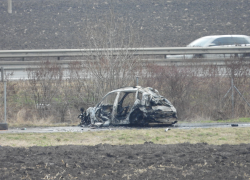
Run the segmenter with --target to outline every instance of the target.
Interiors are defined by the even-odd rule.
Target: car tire
[[[8,130],[8,124],[6,123],[0,123],[0,130]]]
[[[131,113],[129,120],[130,121],[130,125],[140,125],[144,124],[143,117],[143,112],[142,112],[138,109],[135,110],[135,111]]]

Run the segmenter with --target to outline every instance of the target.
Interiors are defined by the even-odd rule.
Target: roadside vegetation
[[[192,144],[201,143],[205,143],[217,145],[225,144],[229,144],[233,145],[245,143],[246,144],[250,143],[250,128],[211,128],[203,129],[205,128],[185,129],[173,129],[166,131],[162,128],[150,128],[148,129],[141,129],[119,130],[94,131],[82,132],[45,133],[38,133],[4,134],[0,134],[0,145],[3,146],[24,147],[37,146],[48,146],[71,145],[95,145],[100,144],[123,145],[142,144],[146,142],[152,142],[156,144],[172,144],[185,143],[187,142]]]
[[[224,71],[220,70],[220,67],[216,65],[198,66],[194,63],[187,67],[177,66],[159,66],[155,64],[143,64],[139,63],[139,59],[133,59],[122,64],[117,60],[112,60],[107,61],[99,59],[103,64],[98,63],[98,68],[93,64],[84,63],[79,61],[74,61],[69,65],[68,78],[64,80],[65,72],[61,66],[54,61],[46,61],[41,63],[38,69],[28,69],[29,76],[30,80],[8,81],[7,86],[7,116],[10,127],[19,125],[32,126],[50,126],[53,124],[67,124],[76,125],[80,122],[77,117],[80,113],[79,109],[82,107],[87,108],[96,104],[108,92],[116,88],[123,86],[135,86],[135,77],[139,75],[139,85],[145,87],[149,86],[155,88],[175,106],[177,110],[179,122],[249,122],[250,108],[246,102],[250,100],[249,88],[250,80],[247,74],[250,68],[248,63],[241,60],[234,62],[229,61]],[[234,90],[234,114],[232,114],[232,92],[230,91],[232,78],[233,78],[235,87],[239,90],[241,94]],[[124,73],[117,78],[118,71],[114,71],[119,64]],[[3,102],[0,105],[0,114],[3,118],[4,114]],[[116,66],[110,67],[110,62],[115,62]],[[131,76],[126,76],[126,67],[128,71]],[[234,76],[231,75],[232,68],[235,70]],[[3,85],[1,88],[1,97],[3,97]],[[94,72],[92,68],[96,68]]]

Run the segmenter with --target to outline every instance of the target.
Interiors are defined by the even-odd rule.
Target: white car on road
[[[202,37],[194,41],[187,45],[187,47],[219,47],[223,46],[223,47],[242,46],[250,46],[250,37],[245,35],[214,35],[212,36],[208,36]],[[170,59],[181,58],[185,59],[196,58],[228,58],[234,56],[234,54],[196,54],[192,55],[188,54],[190,55],[167,55],[166,58]],[[239,54],[238,57],[241,57],[250,56],[250,54]]]

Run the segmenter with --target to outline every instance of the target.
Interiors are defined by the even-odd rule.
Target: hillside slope
[[[97,19],[104,18],[104,14],[108,12],[111,4],[114,9],[117,16],[122,17],[126,17],[134,22],[134,27],[138,28],[143,40],[143,46],[151,47],[176,46],[185,46],[193,40],[205,35],[226,34],[241,34],[250,35],[250,25],[249,21],[250,13],[250,5],[249,0],[170,0],[128,0],[124,1],[120,0],[69,0],[12,0],[13,4],[13,14],[7,13],[7,0],[0,2],[0,49],[38,49],[77,48],[85,48],[84,42],[85,36],[83,30],[86,26],[86,22],[97,23]]]

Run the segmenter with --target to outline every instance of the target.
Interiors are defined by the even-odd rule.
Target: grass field
[[[52,133],[33,133],[11,134],[0,134],[0,145],[3,146],[23,147],[38,146],[48,146],[71,145],[94,145],[104,143],[115,145],[119,145],[142,144],[150,141],[159,144],[175,144],[188,142],[193,144],[198,143],[205,143],[217,145],[226,144],[235,144],[250,143],[250,128],[238,128],[211,128],[203,129],[205,128],[185,129],[173,129],[166,132],[165,133],[165,129],[161,128],[123,130],[119,130],[87,132],[74,132]]]

